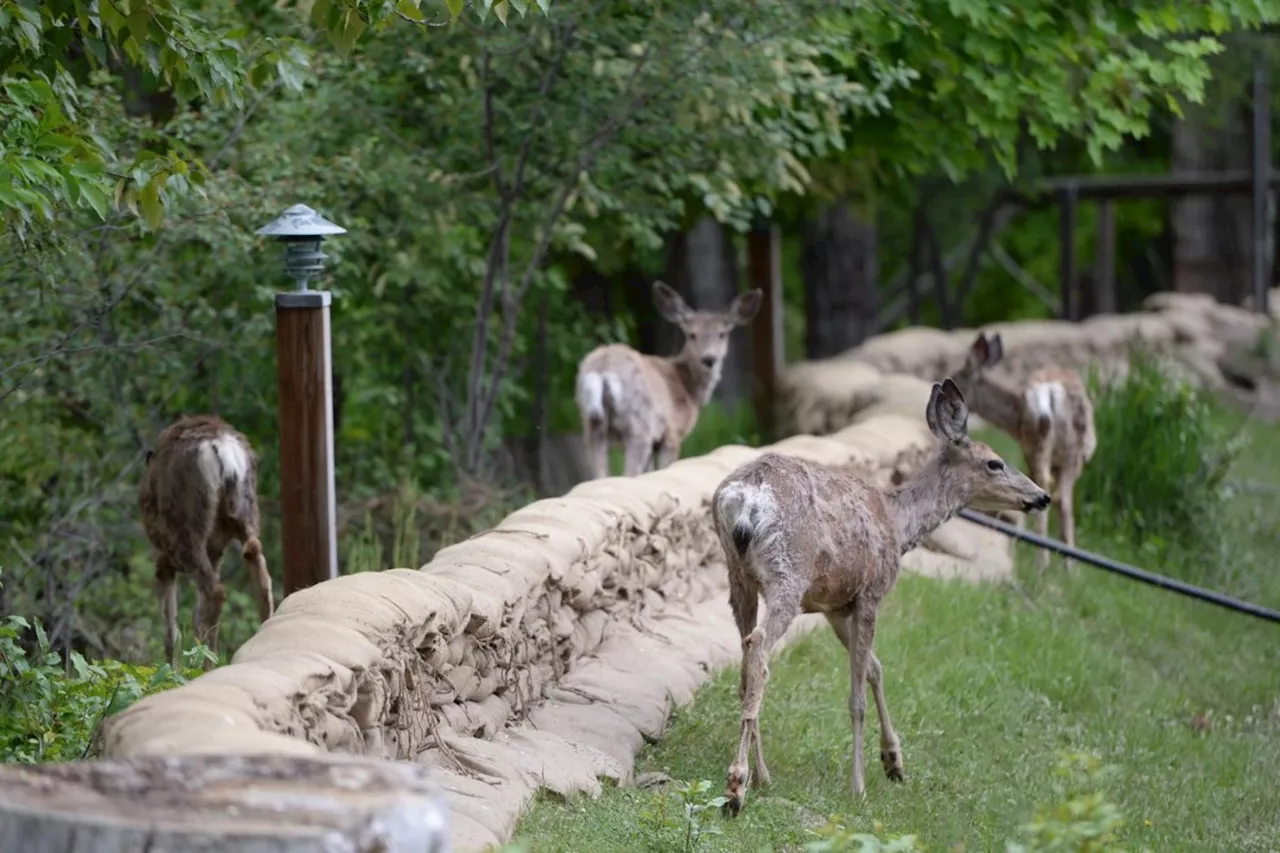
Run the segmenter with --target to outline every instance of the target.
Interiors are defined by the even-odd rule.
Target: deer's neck
[[[967,499],[966,489],[961,481],[945,475],[945,447],[929,464],[910,479],[888,492],[889,502],[899,529],[901,553],[905,553],[915,547],[919,541],[957,513],[964,505]]]
[[[676,374],[685,390],[699,407],[705,406],[710,399],[719,381],[721,372],[721,364],[718,360],[714,368],[708,368],[694,355],[683,352],[670,359],[675,369]]]
[[[1023,395],[1011,385],[989,376],[984,376],[966,388],[961,388],[972,411],[997,428],[1014,436],[1018,436],[1022,418]]]

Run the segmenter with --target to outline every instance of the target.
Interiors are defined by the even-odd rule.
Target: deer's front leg
[[[902,782],[905,778],[904,762],[900,742],[891,722],[884,695],[882,682],[883,672],[881,664],[873,650],[869,657],[868,673],[867,677],[873,693],[881,729],[881,760],[888,780]]]
[[[1036,450],[1033,454],[1029,454],[1032,480],[1043,489],[1050,491],[1052,476],[1051,478],[1050,456],[1047,448]],[[1048,512],[1037,512],[1035,516],[1035,530],[1041,537],[1048,537]],[[1051,553],[1046,549],[1040,548],[1037,557],[1037,563],[1043,569],[1050,565]]]

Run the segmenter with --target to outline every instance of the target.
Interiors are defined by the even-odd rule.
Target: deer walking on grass
[[[769,452],[735,470],[717,488],[712,498],[713,524],[726,555],[730,588],[730,603],[742,641],[740,742],[728,775],[726,813],[736,817],[743,805],[749,780],[760,786],[769,784],[759,726],[771,649],[801,612],[824,614],[848,653],[851,681],[849,704],[853,745],[852,793],[864,795],[863,753],[867,682],[872,688],[881,730],[881,760],[888,779],[901,782],[905,775],[900,742],[891,723],[883,691],[881,663],[873,652],[877,608],[896,583],[902,555],[962,508],[1044,510],[1051,497],[1023,474],[1005,464],[990,447],[967,436],[968,409],[959,388],[949,379],[933,385],[925,416],[940,445],[929,463],[901,486],[881,488],[816,463]],[[768,610],[763,626],[756,625],[760,595]],[[747,749],[754,744],[755,774],[752,776]]]
[[[1052,366],[1033,371],[1022,388],[1006,383],[986,373],[1003,358],[1003,346],[999,333],[989,337],[980,333],[968,352],[964,367],[953,376],[976,414],[1016,439],[1023,453],[1028,473],[1035,482],[1053,495],[1063,541],[1073,547],[1075,543],[1073,487],[1096,448],[1093,406],[1080,375],[1074,370]],[[1042,514],[1036,517],[1036,531],[1044,537],[1048,533],[1048,515]],[[1049,551],[1042,548],[1037,556],[1041,566],[1047,566],[1052,558]]]
[[[220,580],[220,565],[225,547],[233,540],[239,541],[259,602],[260,618],[264,621],[273,614],[272,586],[259,539],[260,526],[256,487],[257,458],[246,437],[215,415],[181,417],[160,434],[154,451],[148,455],[138,494],[144,529],[155,554],[157,592],[165,628],[165,658],[176,666],[175,652],[178,637],[176,577],[181,573],[192,575],[198,594],[194,620],[197,639],[216,652],[220,615],[227,594]]]
[[[665,467],[678,458],[680,446],[696,424],[700,410],[708,402],[720,378],[732,328],[749,324],[759,310],[763,294],[758,288],[738,296],[726,312],[693,311],[677,293],[662,282],[653,283],[653,297],[662,316],[682,330],[685,343],[677,356],[667,358],[642,354],[624,344],[603,345],[590,352],[580,363],[576,383],[576,398],[582,420],[586,450],[594,479],[608,476],[608,448],[611,441],[623,444],[625,476],[643,473],[652,461],[657,470]]]

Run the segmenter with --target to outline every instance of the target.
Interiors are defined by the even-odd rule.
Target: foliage
[[[660,791],[653,796],[651,807],[643,812],[643,818],[649,828],[648,846],[688,853],[697,853],[704,837],[722,834],[715,820],[728,798],[715,793],[717,786],[708,779],[675,784],[673,792]],[[673,798],[678,809],[674,811],[670,807]]]
[[[1205,394],[1185,381],[1172,377],[1153,352],[1137,347],[1130,354],[1128,372],[1116,382],[1104,383],[1092,376],[1089,391],[1094,402],[1097,449],[1076,486],[1076,499],[1090,523],[1116,525],[1153,556],[1162,557],[1171,550],[1188,550],[1202,558],[1216,556],[1223,542],[1222,519],[1228,497],[1226,477],[1245,446],[1239,433],[1222,424]]]
[[[39,621],[32,623],[19,616],[9,616],[0,621],[0,763],[31,763],[81,760],[89,754],[102,719],[119,712],[146,695],[181,684],[199,673],[199,661],[210,653],[199,646],[185,653],[185,670],[177,673],[168,666],[133,666],[110,659],[89,664],[79,652],[71,652],[64,667],[63,658],[50,648],[49,640]],[[35,639],[30,652],[19,641],[28,633]]]
[[[1117,807],[1109,801],[1101,788],[1106,779],[1114,775],[1114,768],[1103,766],[1097,756],[1085,753],[1068,753],[1062,757],[1056,769],[1060,782],[1056,787],[1058,803],[1051,807],[1041,807],[1024,829],[1026,842],[1009,842],[1006,853],[1124,853],[1115,843],[1117,832],[1123,822]]]

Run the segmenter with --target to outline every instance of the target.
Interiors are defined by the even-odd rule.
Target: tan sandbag
[[[268,656],[277,657],[295,650],[327,659],[349,670],[363,670],[373,667],[382,660],[382,652],[371,640],[354,628],[343,625],[330,624],[319,618],[300,614],[286,622],[269,620],[241,646],[236,655],[237,661],[248,663],[260,660]]]
[[[539,731],[550,732],[574,744],[585,744],[611,757],[624,772],[619,784],[629,784],[635,757],[644,742],[644,738],[636,726],[607,706],[592,704],[580,696],[568,696],[563,699],[550,698],[530,713],[529,723]]]

